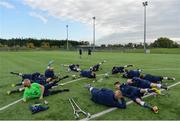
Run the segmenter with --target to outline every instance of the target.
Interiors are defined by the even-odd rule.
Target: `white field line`
[[[18,103],[19,102],[23,100],[22,98],[20,99],[15,101],[5,106],[0,108],[0,112],[1,111],[13,105]]]
[[[106,114],[111,112],[119,108],[113,107],[115,108],[110,108],[101,112],[97,113],[93,115],[92,114],[90,118],[86,118],[79,120],[82,121],[87,121],[91,119],[93,119],[97,117],[99,117]],[[179,84],[180,84],[180,82],[178,82],[176,83],[169,86],[168,85],[168,89],[173,87]],[[133,102],[134,101],[130,101],[125,104],[129,105],[133,103]],[[152,95],[153,94],[150,94],[145,96],[142,98],[146,98]],[[163,88],[162,91],[164,90]]]
[[[75,82],[81,80],[86,79],[88,78],[81,78],[74,80],[63,83],[59,84],[61,85],[64,85]],[[96,76],[101,76],[105,74],[100,74]]]
[[[19,99],[11,103],[0,108],[0,112],[1,111],[13,105],[14,105],[23,100],[22,98],[20,99]],[[85,78],[80,78],[75,80],[69,81],[61,84],[59,85],[64,85],[75,82],[80,80],[87,79]],[[103,74],[98,74],[100,75],[96,75],[98,76],[105,75]]]
[[[180,68],[160,68],[162,69],[158,68],[151,68],[153,69],[150,68],[148,69],[142,69],[145,70],[180,70]]]

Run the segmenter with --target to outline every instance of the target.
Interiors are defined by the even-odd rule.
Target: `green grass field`
[[[152,54],[130,53],[126,53],[96,52],[90,57],[84,54],[82,59],[79,59],[78,52],[52,51],[48,52],[41,51],[37,52],[0,52],[0,104],[0,108],[9,104],[21,98],[23,93],[8,95],[5,93],[12,88],[10,84],[18,82],[21,79],[8,73],[14,71],[26,73],[31,73],[37,71],[44,73],[47,63],[51,60],[55,60],[55,63],[53,64],[56,73],[61,73],[61,75],[71,75],[75,73],[68,73],[65,68],[62,68],[61,64],[80,64],[82,69],[87,69],[91,66],[105,59],[108,62],[101,66],[104,69],[99,71],[98,74],[103,74],[111,71],[112,67],[115,65],[119,66],[127,64],[132,64],[136,66],[128,69],[142,69],[144,73],[148,73],[156,75],[169,76],[176,77],[176,81],[164,81],[170,85],[175,83],[180,80],[180,54]],[[103,81],[93,83],[91,79],[86,79],[67,84],[62,87],[58,87],[55,89],[69,88],[71,92],[67,92],[55,95],[48,97],[44,97],[49,103],[50,110],[33,115],[32,115],[28,108],[29,104],[33,103],[38,100],[31,100],[26,103],[20,102],[4,110],[0,110],[0,120],[11,120],[15,119],[24,120],[24,119],[31,120],[40,120],[44,119],[49,120],[74,120],[73,111],[67,98],[74,98],[81,108],[93,114],[103,111],[109,108],[105,106],[96,104],[91,101],[89,92],[83,87],[85,84],[89,83],[96,87],[103,87],[110,88],[114,90],[113,83],[114,81],[119,80],[123,82],[127,80],[122,79],[120,75],[116,75],[111,77],[108,79],[103,79]],[[169,90],[169,96],[151,97],[146,98],[145,101],[158,106],[160,110],[158,114],[155,114],[150,111],[139,106],[133,103],[133,104],[128,105],[127,109],[123,110],[119,109],[97,118],[95,119],[102,120],[132,120],[130,119],[145,120],[147,119],[152,120],[169,120],[167,119],[176,120],[180,119],[180,85],[177,85]],[[69,78],[62,81],[62,82],[67,82],[72,80],[72,78]],[[98,76],[97,79],[98,80],[104,77],[102,76]]]

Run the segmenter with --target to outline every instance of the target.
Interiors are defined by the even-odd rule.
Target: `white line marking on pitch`
[[[180,68],[160,68],[162,69],[156,68],[151,68],[153,69],[150,68],[148,69],[142,69],[145,70],[180,70]]]
[[[110,108],[101,112],[97,113],[93,115],[92,114],[90,118],[86,118],[79,120],[82,121],[87,121],[91,119],[93,119],[100,116],[104,115],[113,111],[119,108],[113,107],[115,108]],[[176,83],[169,86],[168,85],[168,89],[173,87],[179,84],[180,84],[180,82],[178,82]],[[144,98],[151,96],[153,94],[150,94],[143,97]],[[129,101],[128,103],[127,101],[127,105],[131,104],[132,102],[133,104],[133,101]]]
[[[81,80],[86,79],[88,78],[80,78],[75,80],[69,81],[61,84],[59,85],[64,85],[75,82]],[[100,74],[96,76],[101,76],[105,74]]]
[[[19,102],[23,100],[22,98],[20,99],[19,99],[7,105],[0,108],[0,112],[1,111],[13,105],[18,103]],[[71,83],[81,80],[85,79],[87,78],[80,78],[75,80],[74,80],[63,83],[60,85],[65,85]],[[103,74],[98,74],[100,75],[96,75],[98,76],[105,75]]]
[[[23,100],[21,99],[23,98],[20,99],[9,104],[1,108],[0,107],[0,111],[1,111],[17,103]]]

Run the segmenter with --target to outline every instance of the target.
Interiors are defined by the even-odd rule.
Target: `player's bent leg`
[[[151,87],[154,88],[164,89],[167,90],[167,86],[162,84],[151,83]]]
[[[152,89],[156,94],[160,95],[161,94],[161,90],[156,88],[152,88]]]
[[[132,64],[127,64],[129,65],[125,65],[124,68],[130,67],[134,67],[133,66]]]
[[[139,98],[135,98],[137,99],[135,100],[137,104],[141,105],[142,107],[147,108],[154,112],[154,113],[158,113],[158,109],[157,106],[152,106],[143,101]]]
[[[147,93],[151,93],[157,91],[153,89],[140,89],[140,93],[145,93],[143,94]]]

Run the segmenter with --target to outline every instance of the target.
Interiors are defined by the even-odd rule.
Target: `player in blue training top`
[[[63,65],[64,67],[68,67],[68,71],[78,72],[81,71],[80,66],[79,64],[71,64],[69,65]]]
[[[124,69],[128,67],[132,67],[134,65],[126,65],[124,66],[114,66],[112,69],[112,74],[123,73],[126,71]]]
[[[155,113],[158,113],[158,109],[157,106],[152,106],[143,101],[142,98],[143,97],[145,93],[151,93],[155,91],[156,90],[150,89],[143,89],[131,86],[127,84],[123,84],[125,83],[121,84],[121,83],[117,81],[117,82],[114,83],[114,85],[116,89],[121,91],[122,95],[129,98],[141,106],[149,109]]]
[[[150,81],[142,79],[138,77],[133,77],[132,79],[128,79],[127,82],[128,85],[137,87],[145,89],[146,88],[155,88],[162,89],[160,88],[165,89],[167,90],[167,86],[165,85],[155,83],[151,83]]]
[[[100,71],[98,70],[103,68],[100,68],[101,65],[106,62],[105,60],[97,64],[92,67],[90,67],[90,71],[95,71],[93,72]]]
[[[129,78],[130,79],[134,77],[140,77],[140,75],[142,71],[142,70],[139,69],[135,70],[129,70],[125,69],[125,71],[122,76],[124,78]]]
[[[96,73],[92,71],[87,70],[89,71],[83,70],[81,71],[80,72],[80,76],[90,78],[96,78]]]
[[[163,80],[175,80],[175,78],[173,77],[169,77],[157,76],[149,74],[143,74],[139,77],[145,80],[147,80],[153,83],[162,83]]]
[[[100,89],[92,87],[89,83],[88,85],[85,85],[86,89],[87,87],[91,94],[91,100],[96,103],[112,107],[115,107],[125,109],[126,107],[126,102],[122,95],[120,91],[118,90],[114,92],[112,90],[104,88]]]
[[[44,74],[46,78],[53,78],[51,79],[56,78],[58,77],[55,76],[54,69],[53,67],[49,67],[45,70]]]

